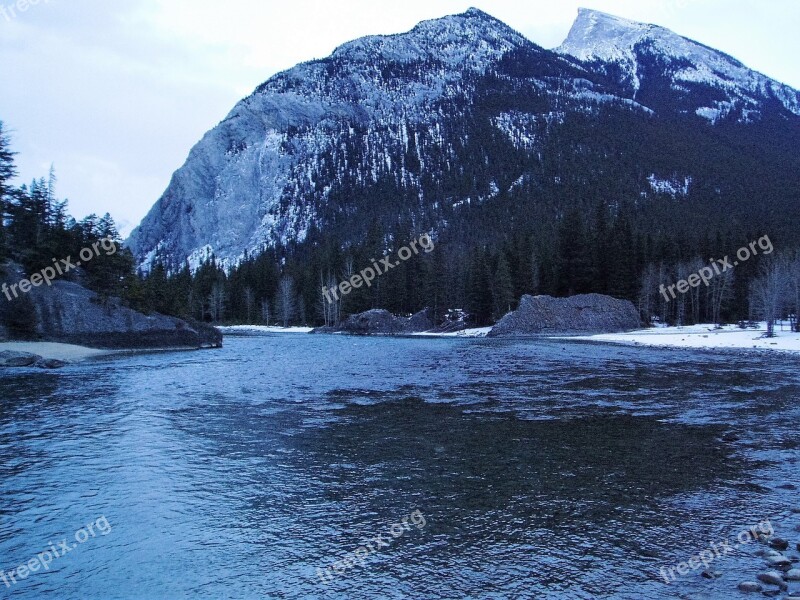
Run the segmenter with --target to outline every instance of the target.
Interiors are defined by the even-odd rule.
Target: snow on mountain
[[[750,69],[734,58],[659,26],[631,21],[590,9],[580,9],[579,14],[567,38],[558,51],[587,62],[605,63],[604,70],[611,75],[618,68],[621,81],[630,86],[636,100],[647,78],[653,79],[657,75],[669,77],[673,91],[679,94],[691,92],[698,84],[723,93],[723,98],[711,98],[707,105],[693,107],[696,114],[714,122],[735,110],[742,112],[741,120],[748,121],[758,115],[766,102],[776,100],[790,112],[800,116],[800,92]]]
[[[675,198],[679,196],[688,196],[692,180],[692,176],[687,176],[682,178],[676,177],[668,179],[660,179],[655,174],[651,174],[647,179],[652,191],[658,194],[666,194]],[[647,195],[644,191],[642,195]]]
[[[636,91],[640,86],[637,74],[635,47],[655,26],[630,21],[597,11],[581,8],[565,42],[557,49],[559,52],[573,56],[583,61],[601,61],[621,64],[631,79],[631,83]]]
[[[464,78],[469,73],[482,73],[512,49],[534,45],[502,22],[475,8],[461,14],[423,22],[406,34],[366,37],[342,45],[327,59],[303,63],[270,79],[235,107],[223,122],[204,136],[192,150],[184,166],[176,172],[166,192],[127,241],[144,270],[159,260],[189,258],[193,268],[213,253],[224,264],[235,264],[246,252],[253,253],[275,242],[302,241],[317,216],[312,199],[324,202],[331,189],[316,189],[324,170],[337,161],[342,171],[358,167],[357,177],[376,181],[383,171],[392,169],[389,149],[398,144],[409,147],[408,124],[437,121],[434,103],[463,94]],[[346,164],[349,158],[341,155],[341,138],[357,135],[354,126],[370,129],[359,142],[364,149],[361,165]]]
[[[529,164],[542,164],[548,137],[572,117],[592,115],[604,109],[642,114],[695,113],[716,123],[732,113],[740,122],[754,121],[777,105],[800,116],[798,92],[750,70],[728,56],[656,26],[636,23],[583,9],[559,53],[542,49],[497,19],[475,8],[464,13],[423,22],[405,34],[366,37],[341,45],[328,58],[300,64],[269,79],[241,102],[192,149],[184,165],[175,172],[167,189],[126,243],[144,271],[161,261],[173,269],[187,262],[193,270],[212,256],[228,267],[275,245],[304,241],[311,231],[355,221],[350,231],[365,229],[358,215],[407,212],[415,222],[435,214],[443,204],[462,207],[490,201],[516,181],[540,186],[525,172],[514,172],[502,183],[491,169],[502,170],[505,150],[493,136],[496,131],[516,150],[527,153]],[[650,180],[651,191],[678,193],[689,184],[679,179],[672,188]],[[384,206],[375,207],[374,189],[393,190],[384,194]],[[442,197],[442,184],[447,180],[454,189]],[[488,156],[487,143],[497,155]]]
[[[342,45],[333,52],[331,58],[341,58],[361,63],[380,60],[408,63],[425,59],[440,61],[451,67],[465,67],[481,71],[507,51],[529,43],[527,39],[504,23],[476,8],[470,8],[465,13],[422,22],[407,33],[387,36],[368,36]]]

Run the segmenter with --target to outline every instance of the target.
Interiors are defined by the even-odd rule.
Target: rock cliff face
[[[158,314],[144,315],[121,305],[117,298],[102,300],[93,292],[75,283],[64,281],[54,281],[51,287],[37,287],[14,302],[30,303],[35,311],[31,316],[33,330],[28,337],[41,340],[112,349],[163,348],[213,348],[222,346],[222,334],[216,329],[203,323],[191,322]],[[4,297],[0,296],[0,318],[14,307]],[[18,281],[25,277],[18,268],[13,268],[6,277],[8,281]]]
[[[555,298],[548,296],[523,296],[518,309],[506,315],[489,333],[488,337],[538,335],[543,334],[557,335],[609,333],[635,329],[641,325],[640,319],[635,307],[631,302],[597,294],[591,294],[562,298]]]
[[[422,311],[408,318],[397,317],[385,310],[375,309],[351,316],[338,327],[324,327],[316,329],[311,333],[345,333],[355,335],[399,335],[423,332],[433,329],[435,325],[431,310]]]
[[[55,282],[51,289],[39,288],[32,296],[38,315],[37,334],[48,340],[102,348],[153,348],[176,347],[203,348],[221,347],[222,343],[222,334],[214,328],[197,322],[189,323],[180,319],[157,314],[145,315],[124,307],[114,298],[102,303],[94,293],[76,284],[68,282]]]

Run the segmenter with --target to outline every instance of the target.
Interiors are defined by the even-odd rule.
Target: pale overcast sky
[[[14,8],[17,0],[0,0],[0,119],[11,129],[22,180],[46,175],[51,162],[57,167],[59,197],[68,197],[74,216],[110,212],[128,234],[163,192],[173,171],[182,165],[191,147],[241,99],[273,74],[299,62],[327,56],[337,45],[364,35],[404,32],[421,20],[459,13],[473,5],[499,18],[545,48],[555,47],[564,40],[580,5],[640,21],[659,24],[725,52],[772,77],[800,89],[800,35],[800,3],[795,0],[525,0],[405,0],[398,2],[355,0],[297,0],[277,2],[270,0],[40,0],[22,12]]]

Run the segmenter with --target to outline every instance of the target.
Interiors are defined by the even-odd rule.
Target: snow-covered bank
[[[712,325],[701,325],[682,327],[667,327],[634,331],[626,333],[584,336],[568,338],[574,339],[625,344],[663,347],[709,349],[765,350],[800,353],[800,333],[790,332],[787,324],[783,329],[776,325],[776,338],[765,338],[766,324],[762,322],[757,329],[743,329],[732,325],[717,329]]]
[[[48,360],[55,360],[67,362],[78,362],[92,357],[110,353],[110,351],[91,348],[75,345],[50,342],[4,342],[0,344],[0,352],[7,351],[34,354]]]
[[[286,328],[270,326],[243,325],[239,326],[235,326],[217,327],[225,335],[254,335],[268,333],[310,333],[313,329],[309,327],[290,327]],[[476,328],[447,333],[441,333],[425,332],[409,334],[414,336],[435,337],[461,337],[476,338],[485,337],[491,329],[491,327],[485,327],[483,328]]]
[[[223,334],[234,335],[249,335],[267,333],[310,333],[313,329],[309,327],[290,327],[286,328],[273,326],[243,325],[239,326],[217,327]]]
[[[440,333],[424,332],[411,334],[414,336],[435,337],[460,337],[477,338],[486,337],[493,327],[484,327],[482,328],[467,329],[459,331],[446,333]]]

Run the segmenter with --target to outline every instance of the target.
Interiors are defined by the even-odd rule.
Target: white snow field
[[[217,327],[224,334],[248,334],[271,333],[308,333],[312,331],[312,328],[308,327],[288,327],[286,328],[273,326],[241,325],[242,326],[237,326]]]
[[[634,331],[625,333],[582,336],[569,339],[577,339],[634,345],[680,348],[752,350],[765,350],[800,353],[800,333],[790,332],[788,323],[776,324],[776,338],[765,338],[766,323],[760,323],[757,329],[741,329],[737,326],[730,325],[717,329],[712,325],[699,325],[683,327],[663,327]]]

